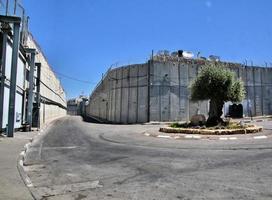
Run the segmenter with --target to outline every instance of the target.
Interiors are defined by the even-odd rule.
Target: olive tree
[[[235,102],[240,102],[244,98],[245,92],[243,83],[240,79],[236,79],[235,73],[219,65],[210,64],[203,67],[199,74],[192,84],[191,87],[191,99],[194,101],[205,100],[209,100],[210,107],[209,112],[209,116],[207,120],[207,126],[213,126],[223,122],[221,116],[223,113],[222,111],[224,103],[228,101]]]

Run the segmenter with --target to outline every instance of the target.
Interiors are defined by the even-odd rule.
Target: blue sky
[[[118,65],[145,62],[150,55],[152,50],[156,51],[165,49],[172,51],[179,49],[188,50],[196,54],[199,50],[202,56],[217,55],[223,60],[229,61],[242,62],[246,59],[262,66],[266,62],[272,62],[272,11],[272,0],[144,0],[25,0],[21,0],[30,18],[30,29],[34,36],[40,44],[54,70],[63,74],[91,82],[87,84],[75,81],[59,76],[69,98],[77,96],[82,93],[89,95],[95,85],[101,78],[101,74],[107,70],[110,65],[118,63]]]

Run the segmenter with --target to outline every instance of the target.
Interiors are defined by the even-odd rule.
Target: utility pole
[[[27,123],[29,126],[29,127],[31,131],[32,124],[32,120],[33,102],[33,92],[34,86],[33,82],[34,78],[35,60],[35,57],[36,51],[37,50],[28,48],[27,50],[26,48],[26,53],[30,53],[30,64],[29,81],[28,99],[27,104]]]
[[[10,85],[9,104],[8,126],[7,135],[9,137],[13,137],[14,131],[15,111],[15,107],[16,87],[17,71],[18,55],[19,51],[20,35],[20,27],[21,19],[20,17],[10,16],[0,16],[0,22],[3,23],[12,23],[13,25],[13,38],[12,51],[11,70]]]
[[[9,9],[9,0],[6,0],[6,17],[8,15]]]
[[[15,0],[14,3],[14,15],[16,15],[17,5],[17,0]]]
[[[35,63],[35,64],[37,68],[37,80],[36,85],[37,91],[36,89],[37,93],[37,101],[36,99],[37,105],[38,118],[38,122],[37,125],[39,129],[40,127],[40,104],[41,100],[40,95],[40,86],[41,70],[41,63]]]

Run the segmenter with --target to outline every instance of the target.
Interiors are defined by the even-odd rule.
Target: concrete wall
[[[199,70],[199,66],[194,64],[181,62],[161,62],[155,61],[151,64],[150,83],[150,121],[181,121],[188,120],[190,116],[194,115],[198,113],[208,113],[208,101],[194,102],[190,101],[190,91],[189,86],[191,82],[195,79]]]
[[[105,77],[98,85],[90,97],[89,104],[87,108],[87,114],[110,122],[119,123],[138,123],[150,121],[188,121],[194,114],[203,114],[208,115],[209,107],[209,101],[204,101],[194,102],[190,100],[190,90],[189,86],[196,77],[203,66],[211,61],[200,60],[196,59],[178,59],[170,61],[160,60],[157,59],[144,64],[126,66],[109,71]],[[272,68],[248,67],[235,63],[219,62],[221,63],[214,63],[234,71],[239,79],[240,78],[244,81],[246,89],[246,97],[242,103],[245,116],[272,115]],[[224,115],[228,115],[229,107],[232,103],[226,102],[223,109]]]
[[[87,114],[89,115],[115,123],[140,123],[148,121],[148,98],[147,94],[148,88],[148,64],[140,64],[138,65],[131,65],[118,68],[110,70],[105,76],[103,80],[99,84],[90,97],[89,104],[86,110]]]
[[[44,54],[38,44],[34,39],[32,35],[30,34],[27,41],[27,44],[29,48],[34,48],[38,51],[37,52],[35,60],[36,63],[41,63],[40,92],[41,97],[40,114],[40,125],[42,126],[47,123],[55,119],[66,115],[66,95],[60,81],[53,71],[48,62]]]
[[[209,107],[209,101],[204,101],[194,102],[190,100],[190,91],[189,86],[198,74],[202,66],[209,63],[211,61],[206,61],[194,59],[182,59],[178,61],[154,61],[151,66],[150,83],[150,121],[186,121],[196,114],[203,114],[208,115]],[[221,62],[216,64],[220,64],[236,73],[237,78],[241,78],[244,82],[246,90],[246,97],[242,102],[245,116],[249,116],[272,115],[272,104],[271,106],[272,98],[272,68],[251,67],[245,66],[235,63],[229,63]],[[228,115],[229,106],[232,102],[226,102],[223,109],[224,115]]]
[[[271,115],[272,113],[272,68],[248,67],[244,68],[243,67],[241,71],[242,75],[242,79],[244,80],[246,88],[247,93],[247,97],[244,101],[244,108],[245,112],[249,115],[257,116],[262,115]]]

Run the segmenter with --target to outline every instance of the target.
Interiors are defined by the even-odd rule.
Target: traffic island
[[[263,129],[263,127],[254,125],[250,125],[250,126],[238,128],[214,127],[210,128],[197,127],[193,128],[185,128],[167,127],[163,127],[158,130],[161,132],[167,133],[171,133],[178,134],[176,133],[187,134],[207,135],[228,135],[245,134],[249,134],[261,132]]]

